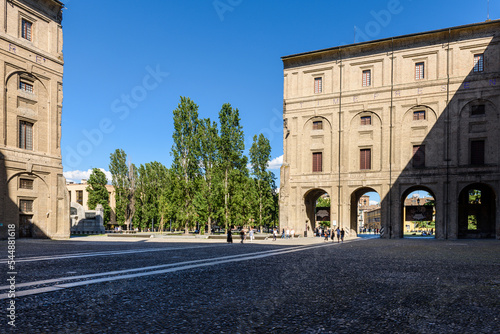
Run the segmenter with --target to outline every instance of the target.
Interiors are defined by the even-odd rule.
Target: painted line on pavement
[[[121,255],[149,252],[165,251],[178,250],[195,249],[200,248],[215,247],[228,246],[225,244],[221,245],[198,246],[192,247],[180,247],[158,248],[138,249],[115,251],[96,252],[78,253],[74,253],[52,256],[33,257],[23,258],[16,258],[15,263],[25,262],[32,262],[39,261],[56,260],[73,258],[92,257],[100,256]],[[0,264],[7,263],[8,260],[0,260]]]
[[[120,273],[149,270],[153,269],[169,267],[175,267],[166,269],[149,271],[140,273],[129,274],[109,277],[87,280],[55,285],[51,287],[44,287],[27,290],[15,291],[16,297],[55,291],[75,287],[119,280],[155,275],[169,273],[178,271],[198,268],[217,265],[227,263],[253,260],[271,256],[280,255],[307,250],[337,245],[341,244],[328,243],[312,246],[301,246],[284,249],[227,256],[211,259],[206,259],[155,266],[103,273],[84,275],[79,277],[86,278],[108,275],[114,275]],[[23,286],[28,286],[52,283],[61,281],[78,279],[78,275],[56,279],[28,283],[24,283]],[[8,293],[0,294],[0,300],[8,298]],[[3,290],[8,289],[8,286],[2,286],[0,289]],[[347,243],[359,240],[345,241]],[[17,284],[16,287],[21,287],[21,284]]]

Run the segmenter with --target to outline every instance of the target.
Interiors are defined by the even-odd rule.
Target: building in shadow
[[[381,199],[381,236],[388,238],[402,238],[404,231],[405,199],[414,191],[427,191],[434,199],[435,237],[445,239],[468,238],[500,238],[500,151],[498,147],[500,140],[500,20],[389,38],[282,57],[284,67],[284,161],[281,171],[280,202],[280,226],[293,226],[299,231],[315,228],[314,206],[318,197],[327,192],[331,199],[331,220],[355,235],[359,228],[357,207],[360,198],[367,192],[377,192]]]
[[[0,75],[3,79],[0,97],[0,177],[2,178],[0,186],[0,238],[6,238],[8,224],[16,224],[16,237],[35,237],[68,238],[70,233],[69,208],[68,194],[61,161],[61,124],[63,92],[63,41],[61,21],[63,4],[56,0],[22,0],[14,1],[0,0],[0,7],[0,55]]]

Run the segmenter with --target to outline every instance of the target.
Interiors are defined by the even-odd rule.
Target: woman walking
[[[232,233],[230,227],[228,230],[227,237],[227,241],[228,243],[232,243],[233,242],[232,237]]]
[[[343,244],[345,233],[344,229],[342,227],[341,234],[341,240]]]

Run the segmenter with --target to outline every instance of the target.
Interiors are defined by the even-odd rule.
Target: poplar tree
[[[250,149],[250,157],[252,173],[255,178],[255,182],[258,204],[257,211],[258,209],[258,221],[261,226],[271,221],[272,219],[273,194],[274,178],[274,174],[266,169],[271,158],[271,148],[269,140],[261,133],[258,137],[256,134],[253,138],[253,143]]]
[[[104,216],[103,218],[105,226],[110,220],[110,215],[111,209],[109,203],[109,194],[107,188],[106,189],[107,180],[106,176],[103,171],[98,168],[93,168],[90,176],[87,182],[90,185],[85,188],[88,193],[88,199],[87,203],[90,210],[94,210],[98,204],[102,204],[104,211]]]
[[[220,185],[220,174],[218,168],[219,159],[218,150],[218,143],[219,139],[217,127],[217,124],[209,119],[203,119],[199,121],[198,131],[199,149],[199,161],[201,176],[199,179],[199,184],[194,203],[199,221],[203,226],[199,228],[201,235],[204,230],[204,223],[207,222],[208,232],[210,235],[212,222],[219,215],[220,197],[221,192]]]
[[[121,225],[126,224],[131,229],[131,220],[135,212],[135,197],[134,199],[136,172],[134,164],[127,165],[127,156],[122,149],[116,149],[115,152],[110,155],[110,160],[109,169],[112,175],[112,184],[115,189],[116,211],[116,216],[117,222]]]
[[[200,167],[198,161],[199,154],[198,135],[198,106],[190,99],[185,97],[181,97],[181,101],[173,112],[174,122],[174,130],[173,137],[174,143],[172,149],[173,158],[172,171],[175,176],[175,192],[174,197],[177,202],[177,217],[184,226],[185,233],[188,234],[189,228],[195,224],[195,214],[194,199],[196,192],[196,179],[200,173]]]
[[[219,147],[219,155],[221,170],[223,175],[224,213],[225,226],[226,230],[231,224],[231,211],[230,200],[235,188],[231,185],[236,171],[243,172],[246,167],[246,159],[243,155],[244,145],[244,135],[240,121],[238,109],[233,109],[229,103],[225,103],[219,113],[220,132]]]

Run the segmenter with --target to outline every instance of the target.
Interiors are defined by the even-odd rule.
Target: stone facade
[[[56,0],[0,0],[0,52],[2,87],[0,98],[0,192],[0,237],[5,238],[8,224],[15,224],[17,237],[66,238],[70,236],[69,201],[61,160],[61,120],[63,93],[62,88],[64,62],[62,53],[63,41],[61,21],[63,4]]]
[[[284,226],[294,227],[296,231],[314,230],[314,207],[318,196],[328,193],[331,199],[331,220],[354,236],[358,230],[357,208],[360,197],[367,192],[375,191],[380,195],[382,238],[402,238],[404,230],[404,199],[414,190],[426,190],[436,199],[436,237],[452,239],[466,237],[500,237],[500,109],[500,20],[338,47],[282,57],[284,69],[284,161],[281,171],[280,202],[280,229]],[[478,220],[478,229],[468,230],[467,221],[471,216]],[[483,201],[470,201],[475,190],[481,194]]]
[[[86,189],[89,185],[87,184],[87,180],[83,179],[82,178],[81,183],[75,183],[69,182],[66,186],[68,190],[69,194],[69,199],[71,203],[71,207],[74,207],[73,204],[74,203],[81,205],[84,211],[89,211],[88,202],[88,193]],[[109,204],[111,209],[110,218],[110,222],[116,222],[116,216],[115,212],[116,208],[116,203],[114,185],[105,185],[109,195]]]

